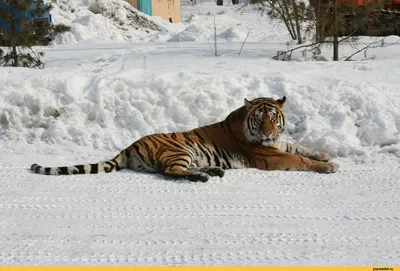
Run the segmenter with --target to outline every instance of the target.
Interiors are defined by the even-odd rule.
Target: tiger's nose
[[[264,136],[266,136],[268,138],[273,134],[269,132],[265,132],[264,134],[263,132]]]

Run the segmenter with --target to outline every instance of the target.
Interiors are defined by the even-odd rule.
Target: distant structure
[[[125,0],[129,3],[134,7],[140,11],[148,15],[153,16],[159,16],[165,20],[173,23],[177,23],[181,21],[181,10],[180,12],[181,4],[181,0]]]

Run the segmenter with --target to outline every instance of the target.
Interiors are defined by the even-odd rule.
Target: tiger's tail
[[[93,164],[79,165],[68,166],[54,167],[44,167],[37,164],[31,165],[31,170],[37,174],[50,175],[64,175],[87,174],[96,174],[102,172],[108,173],[118,171],[127,167],[127,161],[129,156],[127,156],[127,150],[123,150],[125,151],[120,152],[117,156],[110,160],[103,162]]]

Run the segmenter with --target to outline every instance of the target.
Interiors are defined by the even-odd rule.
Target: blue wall
[[[138,0],[138,10],[146,14],[151,16],[152,14],[152,0]]]

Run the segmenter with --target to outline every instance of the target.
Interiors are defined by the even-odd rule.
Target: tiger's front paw
[[[335,163],[331,162],[325,162],[327,163],[322,163],[322,164],[317,170],[317,172],[322,173],[334,173],[338,171],[339,165]]]
[[[205,172],[211,176],[217,176],[221,178],[223,177],[225,172],[224,171],[223,169],[217,167],[213,167],[211,168],[207,168],[206,167]]]
[[[331,161],[332,158],[331,155],[330,155],[326,153],[320,152],[316,152],[311,158],[314,160],[320,161],[327,162]]]
[[[209,175],[206,173],[201,172],[199,173],[195,173],[187,176],[187,178],[188,180],[193,182],[197,182],[199,181],[204,183],[208,181],[210,179],[210,175]]]

